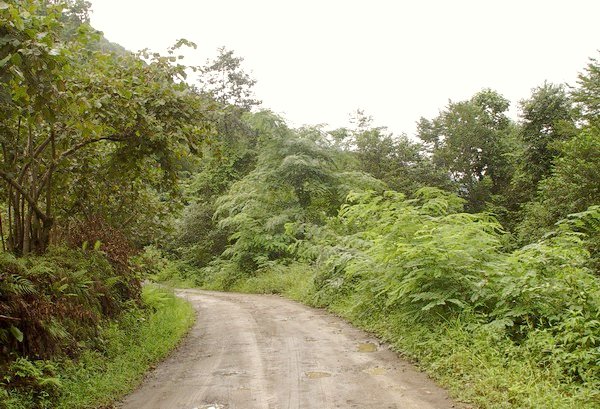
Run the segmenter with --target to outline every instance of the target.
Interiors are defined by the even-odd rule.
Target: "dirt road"
[[[124,400],[121,408],[132,409],[317,409],[342,408],[407,409],[452,408],[456,406],[439,387],[370,336],[323,311],[314,309],[274,296],[262,296],[185,290],[178,293],[193,303],[198,313],[198,321],[180,347],[148,377],[141,388]]]

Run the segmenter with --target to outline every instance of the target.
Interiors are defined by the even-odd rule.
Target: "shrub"
[[[337,218],[332,219],[327,227],[315,230],[306,243],[296,243],[295,248],[302,249],[302,254],[312,254],[310,247],[320,250],[320,256],[308,259],[317,271],[314,280],[316,304],[327,306],[352,303],[355,311],[361,316],[395,315],[415,325],[431,328],[467,315],[471,326],[491,329],[502,339],[514,344],[516,350],[542,367],[552,366],[563,381],[584,383],[589,386],[600,383],[600,286],[589,251],[597,237],[597,208],[593,207],[558,223],[555,230],[537,242],[511,252],[504,251],[503,230],[493,217],[486,214],[470,214],[458,213],[459,208],[448,194],[428,189],[410,200],[395,192],[352,194]]]
[[[0,355],[0,365],[11,360],[12,354],[18,352],[21,356],[50,357],[59,354],[73,355],[86,343],[94,343],[98,325],[103,319],[116,316],[131,303],[139,298],[139,279],[132,280],[132,273],[128,271],[124,274],[115,269],[100,250],[71,250],[63,248],[53,248],[44,256],[34,256],[18,259],[7,253],[0,253],[0,339],[4,342]]]

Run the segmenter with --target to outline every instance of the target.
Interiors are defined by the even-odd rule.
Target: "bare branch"
[[[11,317],[4,315],[0,314],[0,319],[6,320],[21,321],[21,319],[19,318]]]

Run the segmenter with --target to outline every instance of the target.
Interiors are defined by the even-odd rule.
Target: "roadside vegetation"
[[[359,109],[352,116],[352,127],[332,130],[321,126],[290,127],[282,117],[262,108],[252,91],[255,81],[243,70],[242,59],[223,47],[205,66],[187,67],[178,50],[195,44],[181,39],[164,55],[145,50],[135,54],[107,41],[88,24],[88,4],[83,1],[0,0],[0,245],[0,408],[90,407],[105,405],[134,387],[142,373],[171,349],[193,321],[190,307],[157,288],[140,286],[144,278],[180,286],[279,294],[332,311],[383,337],[463,400],[481,408],[595,408],[600,403],[600,61],[592,57],[571,86],[543,82],[518,104],[519,120],[508,118],[509,101],[496,91],[486,88],[463,101],[451,101],[433,118],[420,118],[416,138],[392,134]]]
[[[69,408],[106,406],[136,386],[146,370],[169,352],[187,331],[194,316],[189,305],[160,290],[142,287],[144,264],[137,255],[142,247],[166,236],[173,212],[180,205],[177,173],[193,158],[192,152],[210,133],[210,124],[205,118],[213,103],[182,81],[187,68],[177,63],[176,48],[193,44],[180,40],[166,56],[144,52],[135,55],[106,40],[88,24],[88,4],[83,1],[26,1],[0,1],[0,408]]]
[[[130,311],[118,320],[103,329],[100,338],[105,338],[104,349],[87,351],[76,361],[62,362],[62,391],[56,407],[63,408],[88,408],[108,406],[136,388],[141,382],[147,372],[163,359],[175,348],[194,322],[195,315],[192,306],[183,299],[176,297],[172,292],[161,287],[145,286],[142,292],[143,309]]]
[[[128,309],[115,320],[108,321],[99,326],[93,341],[94,345],[83,347],[77,359],[61,358],[49,360],[33,360],[22,357],[12,362],[5,374],[1,391],[4,395],[2,405],[8,408],[86,408],[109,407],[140,384],[145,374],[177,345],[194,321],[194,311],[190,304],[165,289],[146,285],[142,292],[140,306]]]

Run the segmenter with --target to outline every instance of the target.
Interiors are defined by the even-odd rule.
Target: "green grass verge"
[[[594,385],[571,382],[565,382],[561,367],[551,362],[540,363],[533,344],[517,345],[490,328],[477,324],[466,315],[434,327],[420,324],[401,316],[389,314],[374,315],[371,311],[367,314],[353,308],[350,300],[340,301],[327,306],[331,311],[349,320],[352,324],[375,334],[390,344],[397,352],[414,362],[441,385],[447,388],[456,399],[483,409],[531,408],[560,409],[590,409],[600,407],[600,392]]]
[[[312,284],[311,280],[307,280],[306,266],[301,264],[294,264],[290,266],[277,267],[261,272],[253,277],[237,281],[228,291],[259,294],[279,294],[294,300],[306,303],[310,302],[310,297],[312,293]],[[210,284],[202,287],[206,289],[222,290],[222,288]]]
[[[57,408],[68,409],[112,407],[113,403],[137,387],[149,369],[168,355],[176,346],[192,325],[195,319],[195,314],[192,306],[184,300],[175,296],[171,290],[151,285],[144,287],[142,294],[144,309],[134,306],[115,321],[105,323],[99,328],[98,335],[94,341],[95,345],[82,346],[83,351],[76,360],[65,359],[50,361],[38,361],[21,358],[13,365],[11,377],[15,382],[7,387],[0,384],[0,409],[36,409]]]
[[[183,299],[175,297],[171,291],[154,286],[146,286],[143,291],[144,302],[153,310],[149,315],[137,312],[127,314],[118,322],[107,327],[103,332],[105,346],[104,351],[86,351],[78,361],[64,364],[61,379],[63,387],[60,399],[56,405],[57,408],[96,408],[109,405],[137,387],[149,369],[168,355],[175,347],[193,324],[195,316],[192,306]]]

